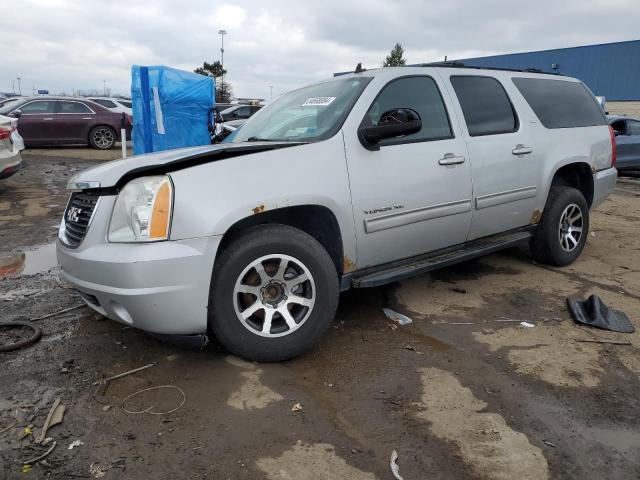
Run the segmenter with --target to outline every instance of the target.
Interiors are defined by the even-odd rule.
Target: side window
[[[469,76],[451,76],[451,82],[460,103],[470,136],[480,136],[515,132],[518,128],[518,120],[510,100],[501,83],[493,77]]]
[[[34,101],[17,108],[21,110],[22,114],[53,114],[54,110],[55,101]]]
[[[78,102],[62,101],[58,101],[57,113],[67,114],[70,113],[93,113],[85,104]]]
[[[239,117],[246,117],[250,115],[249,107],[241,107],[236,110],[236,115]]]
[[[629,122],[629,134],[632,135],[640,135],[640,122],[638,121],[632,120],[630,121]]]
[[[382,115],[387,111],[399,108],[410,108],[418,113],[422,122],[422,127],[419,132],[399,138],[381,141],[380,146],[414,142],[452,138],[452,132],[445,106],[439,90],[434,80],[426,76],[417,76],[415,77],[407,77],[394,80],[384,87],[372,104],[363,121],[363,125],[377,125]]]
[[[128,101],[120,101],[121,104],[128,108],[132,108],[132,102]]]
[[[551,129],[560,128],[569,128],[602,125],[607,125],[606,119],[603,112],[593,96],[580,82],[542,78],[515,77],[512,80],[525,99],[529,104],[544,127]]]

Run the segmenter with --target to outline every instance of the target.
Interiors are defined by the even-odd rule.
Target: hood
[[[246,142],[242,143],[225,143],[177,149],[135,156],[124,159],[108,162],[81,172],[70,179],[67,188],[76,190],[120,188],[131,179],[145,175],[161,174],[201,164],[225,159],[237,156],[251,154],[274,149],[299,145],[303,143],[285,142]]]

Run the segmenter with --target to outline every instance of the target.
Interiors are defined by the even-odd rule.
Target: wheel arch
[[[354,264],[344,253],[344,247],[342,233],[337,219],[334,213],[326,206],[311,204],[300,205],[283,207],[271,210],[260,211],[260,209],[254,210],[255,214],[238,220],[229,227],[223,235],[216,257],[216,262],[221,251],[246,229],[260,225],[275,224],[287,225],[301,230],[313,237],[325,248],[332,260],[339,276],[353,270]]]
[[[570,186],[579,190],[584,196],[587,202],[588,207],[591,208],[594,197],[594,183],[592,170],[589,164],[585,162],[576,162],[563,165],[557,168],[554,173],[550,184],[549,189],[553,186],[560,185]]]

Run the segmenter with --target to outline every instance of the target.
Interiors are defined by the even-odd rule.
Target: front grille
[[[73,193],[71,197],[64,215],[65,228],[64,229],[64,240],[67,245],[73,248],[77,247],[83,240],[89,227],[91,218],[99,198],[97,194],[83,193]]]

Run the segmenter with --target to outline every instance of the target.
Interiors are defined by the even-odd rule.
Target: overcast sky
[[[164,65],[191,70],[206,61],[220,60],[220,28],[226,29],[224,64],[236,96],[269,98],[271,84],[275,95],[329,76],[335,71],[352,70],[359,61],[366,67],[378,67],[396,41],[403,45],[409,63],[476,56],[636,39],[640,38],[640,0],[510,0],[441,0],[435,1],[395,0],[237,0],[233,1],[201,0],[0,0],[0,10],[3,18],[0,36],[0,91],[12,91],[12,81],[20,75],[23,93],[30,94],[33,87],[47,89],[54,93],[76,89],[103,89],[103,79],[113,93],[129,93],[131,64]]]

